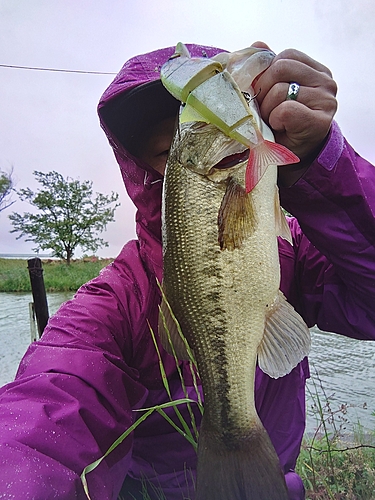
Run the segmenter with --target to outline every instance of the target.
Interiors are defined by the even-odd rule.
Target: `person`
[[[50,320],[41,339],[30,346],[20,365],[15,381],[0,390],[1,497],[20,499],[86,499],[80,476],[85,467],[101,457],[142,413],[136,411],[169,401],[160,371],[159,361],[150,330],[157,331],[158,307],[161,299],[158,284],[162,278],[161,207],[163,175],[179,104],[162,86],[159,79],[161,66],[175,51],[170,46],[128,60],[101,98],[98,108],[100,120],[119,164],[126,189],[136,208],[137,239],[127,243],[117,258],[94,279],[80,288],[73,299],[64,304]],[[336,85],[328,69],[299,51],[289,49],[278,54],[271,65],[254,83],[262,117],[274,130],[276,140],[300,156],[301,164],[279,167],[279,183],[282,206],[293,216],[289,221],[294,245],[280,239],[281,290],[309,325],[358,339],[375,339],[375,168],[355,152],[345,139],[333,118],[336,110]],[[160,498],[156,492],[160,488],[167,500],[194,498],[196,455],[193,447],[159,412],[154,412],[125,439],[87,477],[91,499],[142,498],[140,491],[147,488],[150,498]],[[309,373],[308,362],[305,358],[290,374],[275,381],[257,369],[255,388],[257,410],[279,457],[291,499],[304,499],[303,483],[294,470],[305,426],[305,383]],[[156,337],[173,400],[184,396],[174,358],[164,351]],[[189,397],[197,399],[194,380],[188,363],[182,360],[180,367]],[[196,45],[186,45],[193,56],[214,56],[220,49]],[[286,99],[291,82],[299,84],[297,99]],[[180,405],[180,412],[188,422],[190,418],[186,405]],[[172,409],[165,409],[168,416],[178,425],[178,420]],[[191,406],[198,424],[201,417],[197,406]]]

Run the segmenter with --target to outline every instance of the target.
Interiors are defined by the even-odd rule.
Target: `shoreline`
[[[100,258],[96,256],[88,256],[78,259],[73,259],[69,265],[61,259],[47,257],[42,259],[39,255],[42,263],[42,268],[45,287],[46,292],[67,291],[77,291],[80,286],[98,276],[101,270],[108,265],[113,262],[114,258]],[[0,257],[0,292],[31,292],[31,286],[27,259],[21,258],[19,254],[17,258],[9,258]]]

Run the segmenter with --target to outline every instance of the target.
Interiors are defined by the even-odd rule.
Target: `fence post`
[[[34,342],[39,339],[39,333],[37,333],[37,329],[35,312],[34,303],[30,301],[29,306],[29,317],[30,325],[31,343]]]
[[[35,313],[37,322],[39,337],[40,338],[43,332],[49,318],[48,306],[44,282],[42,264],[40,258],[35,258],[31,259],[28,259],[28,267],[33,299]]]

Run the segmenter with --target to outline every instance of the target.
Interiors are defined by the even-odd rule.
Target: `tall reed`
[[[333,500],[375,500],[375,431],[365,433],[363,426],[358,422],[352,424],[348,417],[349,405],[341,404],[334,408],[316,371],[313,380],[314,391],[310,391],[310,398],[313,402],[311,408],[316,418],[316,430],[312,436],[305,435],[296,468],[306,486],[306,500],[328,499]]]
[[[159,367],[162,381],[165,389],[170,401],[150,408],[145,408],[132,411],[137,412],[144,412],[110,447],[104,455],[84,469],[81,475],[81,479],[87,498],[91,500],[86,476],[91,472],[118,446],[147,418],[156,410],[178,432],[197,450],[198,431],[191,405],[197,405],[203,415],[203,405],[198,387],[196,376],[197,369],[195,360],[193,354],[169,305],[167,304],[180,336],[186,347],[190,358],[190,369],[194,384],[196,400],[188,397],[188,393],[180,366],[173,344],[170,333],[167,327],[165,317],[159,308],[161,318],[163,322],[167,333],[171,351],[174,358],[182,389],[185,397],[177,400],[173,400],[172,395],[155,334],[149,323],[149,328],[157,354],[159,361]],[[177,425],[168,415],[164,410],[171,407],[173,408],[178,418],[180,425]],[[190,420],[186,421],[180,411],[178,406],[182,404],[186,404],[189,412]],[[144,479],[144,500],[149,500],[149,496],[146,488],[147,479]],[[164,500],[164,494],[160,491],[156,493],[160,500]],[[160,286],[164,300],[165,297]]]
[[[347,428],[350,423],[347,414],[349,405],[343,404],[334,409],[317,372],[313,379],[314,392],[309,389],[310,398],[313,402],[312,409],[316,419],[316,430],[312,436],[305,434],[297,464],[296,471],[300,474],[306,489],[306,500],[375,500],[375,431],[365,433],[363,428],[359,422],[353,424],[351,435],[347,435]],[[159,412],[166,420],[196,448],[198,437],[198,431],[191,410],[190,415],[192,420],[186,423],[177,407],[181,404],[198,404],[203,414],[203,407],[199,391],[196,384],[196,394],[198,402],[189,398],[187,393],[177,357],[174,352],[175,360],[185,398],[173,401],[171,393],[154,332],[150,326],[150,331],[157,351],[161,376],[170,401],[166,403],[149,408],[145,408],[137,412],[144,412],[124,434],[118,438],[103,456],[85,468],[81,476],[82,481],[88,499],[90,499],[86,476],[93,470],[139,425],[155,411]],[[173,406],[181,426],[176,425],[168,416],[164,410]],[[144,500],[150,500],[147,488],[148,481],[144,477]],[[193,354],[188,348],[191,356],[191,368],[194,377],[196,370]],[[182,339],[187,343],[175,318],[170,310]],[[156,495],[159,500],[166,500],[162,491],[158,491]],[[173,353],[173,345],[169,334],[171,348]],[[319,395],[318,386],[323,397]]]

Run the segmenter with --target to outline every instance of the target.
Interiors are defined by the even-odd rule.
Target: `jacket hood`
[[[136,219],[136,228],[142,254],[147,262],[157,271],[156,275],[161,276],[161,205],[163,177],[146,163],[137,158],[134,153],[134,143],[141,135],[146,126],[177,113],[180,104],[162,85],[160,79],[160,70],[162,66],[174,53],[176,47],[168,47],[134,57],[127,61],[102,96],[99,102],[98,109],[100,123],[111,145],[120,168],[123,180],[128,194],[137,208]],[[188,49],[192,56],[199,57],[212,57],[223,50],[217,48],[198,45],[186,44]]]

